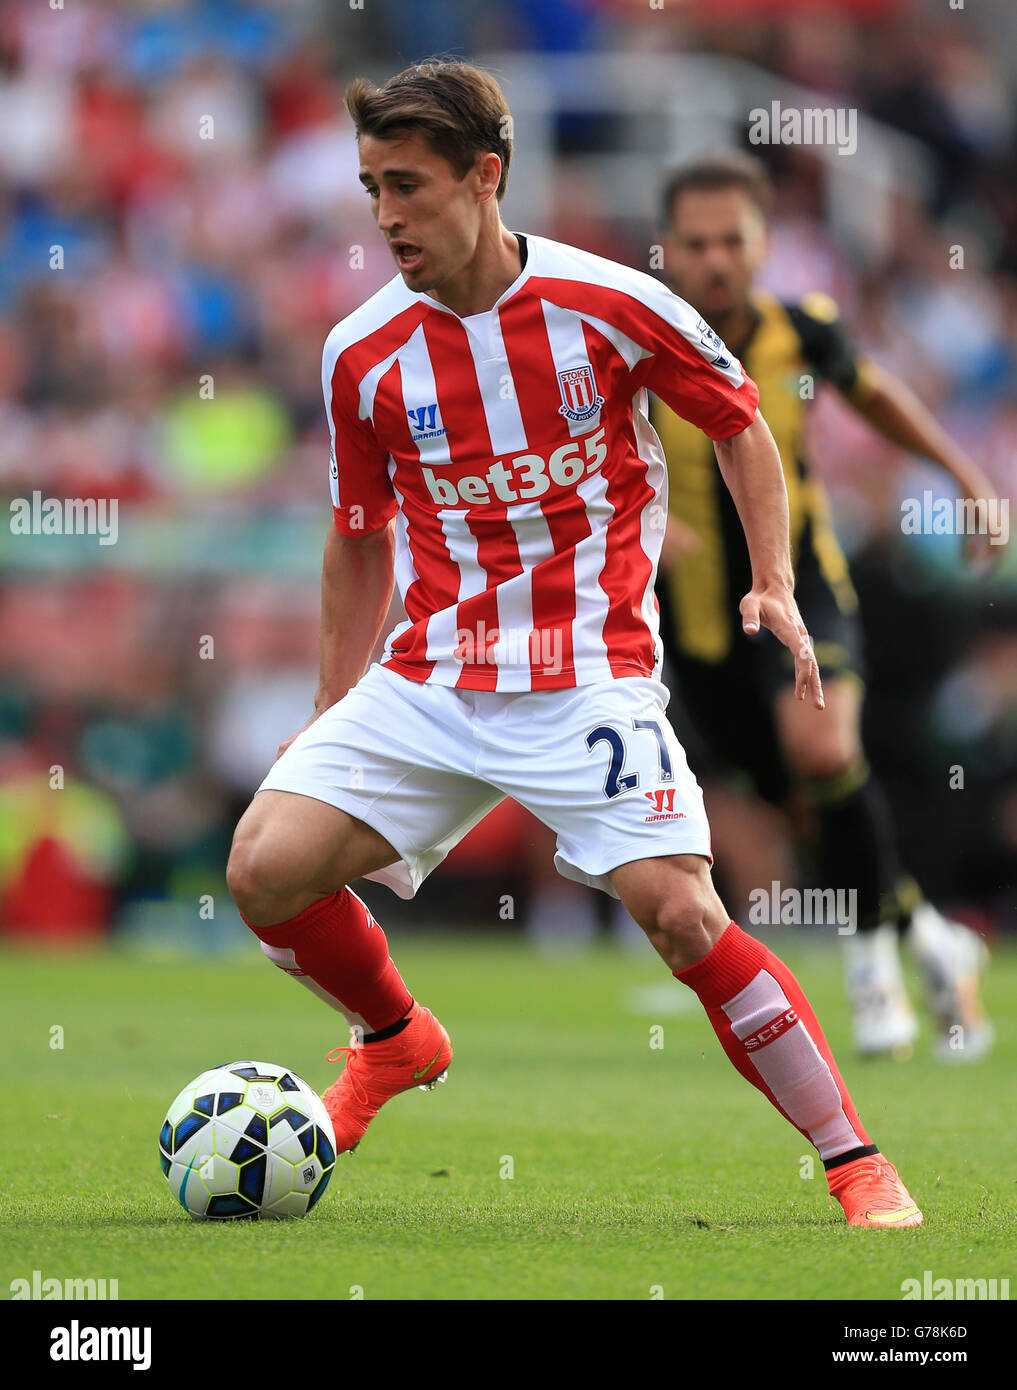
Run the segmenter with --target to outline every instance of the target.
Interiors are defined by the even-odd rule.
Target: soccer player
[[[343,1014],[352,1028],[345,1069],[324,1095],[340,1152],[355,1148],[381,1105],[402,1091],[441,1080],[453,1055],[447,1031],[401,980],[381,928],[348,884],[373,877],[407,898],[461,837],[508,794],[556,831],[558,870],[623,900],[675,977],[697,993],[731,1062],[820,1152],[831,1189],[852,1225],[907,1227],[923,1219],[895,1170],[865,1133],[820,1027],[795,977],[773,953],[730,920],[714,889],[703,797],[666,716],[654,581],[664,530],[665,461],[646,414],[649,389],[710,435],[746,531],[753,577],[739,607],[746,629],[766,627],[793,651],[797,697],[823,708],[820,675],[793,594],[786,495],[778,454],[757,406],[757,388],[684,303],[654,278],[551,240],[509,232],[499,214],[512,151],[510,114],[494,80],[469,64],[433,60],[408,69],[379,87],[357,78],[345,97],[359,137],[360,177],[399,274],[328,334],[323,357],[334,515],[323,563],[320,687],[311,719],[285,746],[238,826],[227,874],[234,900],[270,959]],[[382,659],[363,671],[386,613],[395,578],[408,616],[389,634]]]
[[[749,581],[752,560],[731,497],[719,481],[709,442],[660,392],[652,399],[650,416],[667,455],[672,530],[665,544],[658,590],[670,658],[686,708],[715,755],[748,775],[761,797],[780,806],[794,787],[804,789],[813,811],[819,875],[823,886],[857,892],[857,934],[845,937],[847,976],[856,1044],[863,1053],[906,1055],[918,1029],[902,979],[897,931],[906,932],[923,972],[928,1005],[937,1026],[936,1056],[971,1061],[991,1047],[992,1030],[979,1004],[977,975],[987,951],[973,931],[943,918],[900,867],[888,805],[868,766],[861,739],[861,642],[853,586],[830,521],[828,499],[802,453],[808,381],[827,380],[886,439],[943,467],[966,497],[989,500],[993,487],[900,380],[853,350],[834,303],[819,292],[786,304],[753,284],[769,250],[766,216],[772,195],[765,168],[755,157],[734,153],[695,161],[671,173],[662,195],[663,266],[670,285],[700,312],[759,385],[761,410],[776,438],[788,491],[796,597],[826,677],[826,715],[819,720],[795,698],[795,666],[770,633],[751,635],[732,618],[732,605]]]

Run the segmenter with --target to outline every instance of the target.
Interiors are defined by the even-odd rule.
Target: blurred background
[[[554,237],[650,270],[658,184],[670,164],[707,147],[746,146],[748,109],[761,104],[849,105],[859,110],[859,152],[760,146],[778,181],[775,247],[764,281],[787,297],[819,289],[835,296],[859,345],[910,383],[1009,498],[1017,487],[1017,23],[1009,0],[950,8],[940,0],[689,0],[499,0],[368,0],[361,10],[336,0],[205,0],[201,3],[4,0],[0,12],[0,483],[2,498],[117,499],[116,544],[88,535],[0,534],[0,934],[19,941],[114,936],[163,948],[252,946],[227,896],[224,869],[233,829],[283,739],[308,718],[317,681],[318,573],[330,515],[320,353],[329,329],[394,274],[356,178],[356,148],[341,96],[352,75],[384,78],[428,52],[451,51],[496,70],[515,117],[516,146],[503,215],[510,228]],[[812,412],[812,458],[828,484],[863,606],[870,665],[868,749],[897,809],[905,857],[934,901],[991,935],[1017,925],[1017,569],[1013,547],[990,579],[967,573],[954,536],[901,536],[900,499],[945,490],[935,471],[882,443],[825,388]],[[508,802],[459,847],[411,905],[367,888],[381,919],[578,938],[611,929],[611,903],[555,883],[547,835]],[[706,787],[718,843],[763,847],[776,865],[788,851],[775,817],[734,789]],[[745,876],[719,855],[721,889]],[[949,269],[949,247],[963,246],[964,269]],[[964,790],[949,787],[953,766],[964,768]],[[671,718],[685,738],[678,691]]]

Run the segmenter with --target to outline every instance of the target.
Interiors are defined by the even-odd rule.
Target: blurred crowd
[[[823,165],[806,150],[768,150],[779,192],[769,284],[788,296],[819,288],[836,296],[861,346],[910,382],[1010,498],[1017,490],[1017,63],[966,15],[918,3],[802,7],[728,0],[670,15],[622,0],[505,0],[495,8],[454,0],[371,0],[362,10],[345,4],[224,0],[134,2],[2,0],[0,15],[0,488],[4,497],[117,498],[120,540],[106,550],[87,537],[0,535],[0,929],[12,933],[192,931],[231,930],[223,870],[233,827],[281,741],[307,718],[316,680],[319,555],[330,517],[319,354],[328,329],[394,273],[356,178],[356,148],[341,93],[358,70],[381,76],[430,51],[662,51],[731,55],[848,102],[922,142],[934,173],[922,198],[897,202],[892,254],[861,262],[825,210]],[[1013,925],[1017,904],[1017,572],[1012,552],[991,581],[966,576],[952,538],[900,536],[900,498],[943,487],[933,471],[890,450],[825,394],[813,411],[813,450],[859,581],[871,658],[870,749],[901,814],[904,846],[930,892],[991,927]],[[604,123],[563,112],[557,131],[563,199],[543,232],[644,267],[653,232],[639,210],[576,203],[568,162],[614,137]],[[476,886],[455,896],[462,916],[503,927],[502,892],[527,895],[526,846],[539,841],[510,809],[450,859],[447,871]],[[447,916],[452,898],[439,884],[421,892],[423,908]],[[964,270],[950,269],[946,248],[964,245]],[[964,766],[964,790],[949,787],[952,765]]]

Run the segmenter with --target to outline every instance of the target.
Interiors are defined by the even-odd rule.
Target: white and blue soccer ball
[[[192,1216],[201,1219],[287,1218],[306,1215],[322,1196],[332,1175],[336,1154],[334,1131],[325,1106],[309,1085],[286,1067],[254,1061],[240,1061],[208,1069],[185,1086],[169,1108],[159,1136],[160,1164],[173,1195]]]

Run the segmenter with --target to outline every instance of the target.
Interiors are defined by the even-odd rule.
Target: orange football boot
[[[450,1039],[445,1029],[429,1010],[414,1002],[408,1025],[394,1037],[366,1045],[356,1043],[356,1033],[351,1033],[352,1045],[337,1048],[328,1054],[328,1060],[334,1062],[346,1054],[346,1067],[336,1082],[324,1092],[322,1098],[334,1126],[337,1153],[355,1149],[381,1106],[397,1094],[417,1086],[423,1090],[432,1090],[437,1083],[445,1081],[452,1054]]]
[[[923,1215],[899,1178],[896,1168],[881,1154],[861,1157],[827,1172],[830,1193],[842,1204],[849,1225],[886,1228],[915,1226],[923,1224]]]

